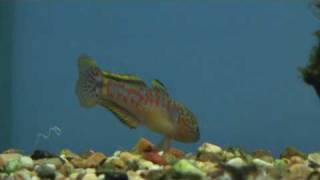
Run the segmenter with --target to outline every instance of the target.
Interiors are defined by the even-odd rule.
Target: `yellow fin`
[[[146,85],[144,81],[140,78],[139,77],[134,75],[126,74],[113,73],[108,71],[104,71],[103,73],[104,77],[112,79],[117,81],[121,81],[125,82],[141,84],[142,85]]]
[[[119,120],[130,128],[136,128],[138,127],[140,123],[139,124],[139,119],[134,115],[130,112],[118,105],[117,104],[107,100],[103,100],[100,104],[102,105],[111,111],[115,116],[119,118]]]
[[[153,80],[152,81],[152,88],[157,89],[158,89],[164,93],[164,94],[168,95],[168,94],[167,90],[165,86],[160,80],[155,79]]]

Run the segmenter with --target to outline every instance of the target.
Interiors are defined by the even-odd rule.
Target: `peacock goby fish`
[[[91,108],[98,105],[104,107],[109,110],[122,122],[130,128],[136,128],[140,126],[144,126],[153,131],[163,135],[164,137],[159,145],[159,149],[166,150],[170,149],[171,140],[173,139],[180,142],[189,143],[197,142],[200,137],[197,118],[195,116],[186,106],[171,98],[164,84],[156,79],[152,81],[151,86],[148,86],[142,79],[135,75],[116,73],[101,70],[94,59],[92,57],[85,55],[80,55],[78,62],[78,67],[79,75],[76,87],[76,93],[82,107]]]

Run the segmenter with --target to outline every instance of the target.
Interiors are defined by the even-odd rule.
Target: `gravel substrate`
[[[51,179],[66,180],[64,179],[77,180],[128,180],[172,180],[176,179],[191,180],[203,179],[204,180],[286,180],[320,180],[320,153],[305,154],[293,148],[288,148],[277,158],[273,157],[270,152],[263,150],[258,150],[252,153],[246,152],[238,148],[222,148],[213,144],[205,143],[199,147],[196,154],[186,153],[180,150],[172,148],[166,153],[159,151],[147,139],[141,139],[132,150],[124,151],[116,151],[112,156],[108,156],[103,153],[92,151],[82,154],[77,154],[67,149],[62,150],[59,154],[53,154],[45,151],[39,150],[34,151],[32,155],[26,155],[17,150],[11,149],[0,154],[0,179],[13,180],[21,180],[25,179],[30,180]]]

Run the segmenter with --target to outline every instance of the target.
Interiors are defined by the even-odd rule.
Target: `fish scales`
[[[139,87],[136,85],[125,84],[121,82],[115,82],[114,80],[110,80],[105,83],[106,88],[105,93],[107,93],[102,96],[105,96],[111,100],[112,101],[120,104],[124,107],[122,108],[127,108],[132,110],[138,106],[141,106],[141,103],[145,97],[144,98],[143,91],[147,90],[144,88],[146,87]]]

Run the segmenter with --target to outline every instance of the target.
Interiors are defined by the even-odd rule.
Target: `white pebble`
[[[56,170],[56,166],[53,164],[48,163],[47,165],[46,163],[46,166],[53,169],[54,170]]]
[[[86,171],[86,173],[91,174],[89,173],[95,174],[96,172],[97,171],[93,168],[87,168]]]
[[[273,167],[273,164],[262,160],[260,159],[256,159],[258,158],[254,159],[253,160],[252,162],[258,166],[264,168]]]
[[[214,154],[222,152],[222,148],[216,145],[208,143],[205,143],[201,145],[198,150],[200,152],[214,153]]]
[[[32,168],[34,164],[32,159],[31,158],[27,156],[24,156],[20,158],[20,161],[23,167],[26,168]]]
[[[98,180],[97,176],[96,175],[92,173],[89,173],[85,175],[82,179],[83,180]]]
[[[105,176],[106,175],[102,174],[98,176],[98,179],[101,180],[105,180]]]
[[[34,176],[30,179],[33,180],[40,180],[40,179],[38,176]]]
[[[232,159],[227,162],[228,165],[238,168],[240,168],[246,165],[246,164],[241,158],[237,157],[233,159]]]
[[[320,154],[318,153],[312,153],[308,155],[308,158],[309,162],[313,163],[317,165],[320,165]]]

